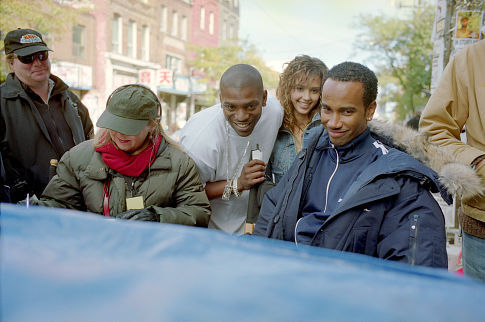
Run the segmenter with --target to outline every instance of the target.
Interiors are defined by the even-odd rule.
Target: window
[[[122,20],[120,15],[116,14],[115,14],[113,18],[112,25],[112,52],[121,54],[122,50],[121,43],[122,45]]]
[[[200,29],[203,30],[205,29],[205,8],[203,7],[201,7],[200,12]]]
[[[222,30],[222,38],[223,40],[227,40],[227,20],[225,20],[223,21]]]
[[[214,33],[214,13],[212,12],[210,12],[209,19],[209,32],[212,36]]]
[[[180,58],[170,55],[167,54],[166,57],[166,68],[172,70],[180,72],[181,70],[181,64],[182,60]]]
[[[237,8],[238,6],[238,0],[234,0],[234,7]]]
[[[129,21],[128,34],[128,44],[127,42],[128,55],[129,57],[136,58],[137,44],[137,27],[136,22],[135,22],[131,20]]]
[[[172,22],[171,35],[175,37],[178,35],[178,13],[175,11],[173,11],[172,16]]]
[[[76,25],[74,26],[73,27],[73,56],[76,57],[82,58],[84,57],[85,45],[85,27],[83,26]]]
[[[147,61],[149,60],[149,49],[150,47],[149,34],[150,36],[149,27],[145,25],[142,28],[142,40],[141,55],[141,59]]]
[[[228,39],[235,39],[234,30],[234,26],[232,23],[230,26],[228,37]]]
[[[187,40],[187,17],[185,16],[183,16],[181,22],[181,36],[182,40]]]
[[[162,5],[160,16],[160,31],[163,32],[167,32],[167,18],[168,12],[167,7],[163,6]]]

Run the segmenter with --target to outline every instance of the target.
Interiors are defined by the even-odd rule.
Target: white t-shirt
[[[220,104],[216,104],[193,115],[180,132],[180,141],[187,154],[193,159],[197,166],[203,183],[227,180],[226,137],[226,121]],[[249,137],[241,137],[229,125],[229,175],[231,179],[250,139],[250,144],[237,172],[237,177],[239,177],[243,166],[250,160],[250,151],[256,149],[257,144],[262,152],[262,161],[268,162],[279,129],[283,119],[283,108],[275,97],[268,95],[266,106],[262,107],[262,115]],[[209,227],[231,233],[243,234],[244,230],[244,225],[246,221],[249,191],[245,189],[239,198],[231,194],[230,200],[224,201],[221,197],[210,200],[212,212]]]

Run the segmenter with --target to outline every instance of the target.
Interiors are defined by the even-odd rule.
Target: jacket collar
[[[26,97],[26,92],[25,87],[28,86],[22,83],[14,73],[10,73],[7,77],[5,81],[6,85],[4,92],[5,98],[13,98],[19,96]],[[59,78],[51,74],[50,77],[51,80],[54,81],[54,87],[52,91],[51,96],[58,94],[68,89],[68,86]]]
[[[171,159],[172,158],[170,148],[169,150],[169,145],[165,138],[162,138],[162,141],[160,145],[157,153],[157,157],[154,161],[150,168],[152,169],[150,170],[169,170],[172,168],[172,164]]]
[[[86,173],[89,178],[97,180],[104,180],[108,177],[108,173],[114,172],[105,163],[102,158],[101,153],[95,151],[86,169]],[[150,171],[165,170],[170,170],[172,167],[170,150],[168,148],[168,143],[163,137],[157,153],[157,156],[154,161],[150,167]],[[92,142],[94,145],[94,139]]]
[[[24,89],[23,89],[21,81],[18,79],[14,73],[9,73],[11,74],[8,74],[5,81],[5,85],[4,92],[3,94],[5,98],[13,98],[19,96],[26,96]]]
[[[384,175],[394,176],[400,173],[402,173],[415,178],[424,184],[428,185],[432,192],[437,192],[439,191],[444,200],[448,203],[452,203],[452,198],[441,182],[437,173],[433,170],[417,160],[410,155],[393,148],[389,148],[388,153],[379,158],[368,167],[362,174],[356,182],[354,182],[349,190],[348,195],[357,194],[357,191],[374,180],[379,176]],[[313,129],[310,140],[314,143],[309,145],[309,154],[313,153],[313,146],[317,149],[329,149],[331,145],[327,132],[322,127]],[[345,158],[354,156],[358,153],[362,153],[362,148],[365,148],[368,143],[373,144],[376,140],[372,137],[372,133],[369,128],[360,135],[346,145],[337,149],[344,150],[355,145],[356,150],[355,154],[349,154]],[[373,197],[379,198],[377,194]]]
[[[5,98],[14,98],[18,96],[27,97],[27,92],[28,86],[23,83],[18,78],[14,73],[10,73],[5,80],[6,87],[4,88],[4,92]],[[51,74],[48,78],[54,82],[54,87],[52,90],[51,96],[53,96],[63,92],[70,87],[65,83],[58,77]]]
[[[309,124],[305,127],[304,132],[313,129],[313,128],[318,126],[321,125],[321,122],[319,113],[316,113],[313,117]],[[280,132],[285,132],[291,134],[292,134],[292,131],[290,129],[283,127],[281,127]]]
[[[325,130],[325,136],[323,136],[317,144],[316,149],[321,150],[332,148],[338,151],[340,162],[344,163],[351,161],[369,152],[369,148],[376,140],[371,137],[369,128],[366,128],[366,130],[358,136],[345,145],[343,146],[336,146],[332,144],[330,140],[327,132]],[[335,157],[332,153],[330,157]]]

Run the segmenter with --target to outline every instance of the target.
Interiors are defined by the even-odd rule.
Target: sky
[[[348,60],[365,63],[369,53],[354,51],[353,43],[359,32],[356,26],[360,13],[366,15],[370,14],[374,15],[382,13],[390,15],[402,14],[403,9],[399,10],[393,4],[397,0],[239,0],[240,6],[240,26],[239,35],[240,39],[246,39],[257,47],[265,62],[275,70],[280,72],[284,63],[289,61],[298,55],[305,54],[319,58],[330,68],[339,63]]]

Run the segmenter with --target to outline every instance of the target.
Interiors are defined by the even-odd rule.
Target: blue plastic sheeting
[[[297,247],[291,243],[269,240],[253,237],[238,237],[212,230],[165,224],[105,219],[101,216],[59,209],[35,207],[28,208],[1,204],[1,280],[1,321],[282,321],[336,320],[429,321],[483,321],[485,314],[485,283],[457,276],[444,270],[410,266],[403,264],[387,262],[369,257],[310,247]]]

